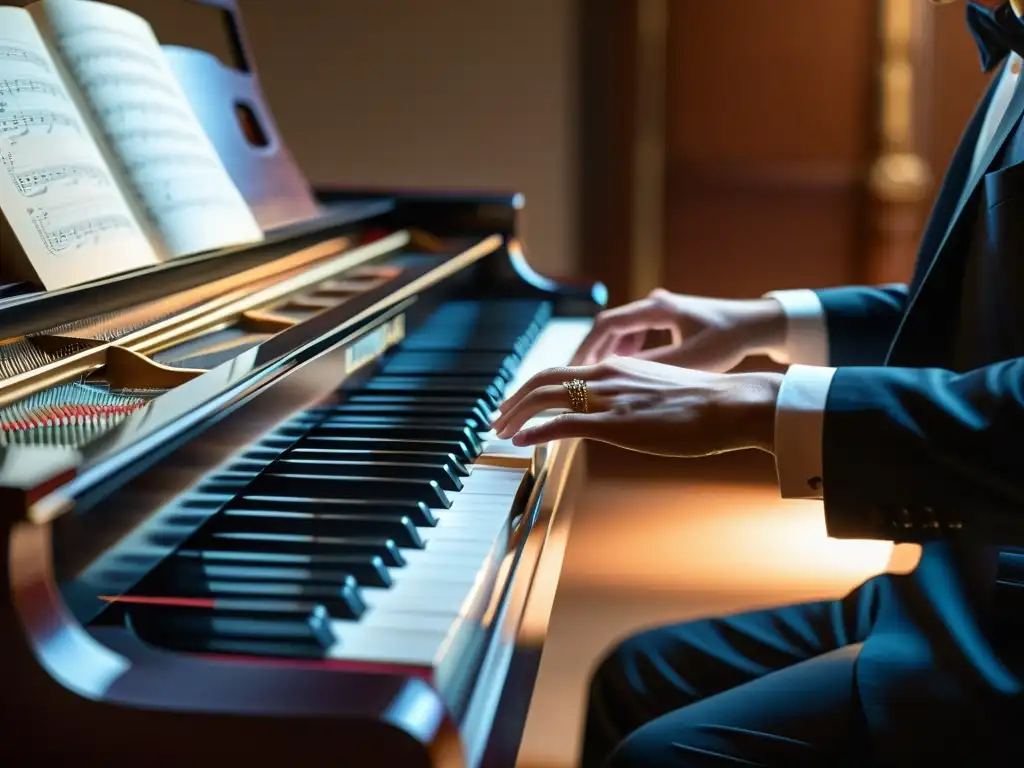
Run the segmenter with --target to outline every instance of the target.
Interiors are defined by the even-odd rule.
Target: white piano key
[[[545,326],[524,358],[514,378],[507,388],[505,395],[510,396],[522,386],[534,375],[546,369],[568,365],[573,355],[589,332],[593,324],[592,318],[552,318]]]
[[[425,550],[403,550],[407,565],[391,569],[394,582],[390,587],[361,590],[368,609],[358,621],[332,621],[332,628],[339,642],[329,650],[330,658],[432,666],[444,649],[465,641],[455,636],[460,632],[472,634],[473,622],[483,613],[492,593],[493,582],[505,553],[515,499],[526,475],[524,470],[480,466],[465,481],[464,491],[451,494],[452,508],[437,511],[438,527],[419,529],[426,542]],[[396,632],[408,641],[404,642],[394,637]]]

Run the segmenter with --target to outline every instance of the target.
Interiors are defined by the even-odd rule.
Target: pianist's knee
[[[742,743],[743,739],[726,729],[710,728],[698,719],[687,718],[685,710],[652,722],[629,735],[617,747],[600,768],[737,768],[741,766],[786,765],[803,765],[803,762],[775,762],[766,759],[767,754],[749,751]]]
[[[679,628],[658,628],[631,636],[617,644],[605,655],[592,674],[590,681],[587,720],[588,741],[597,738],[608,743],[609,749],[635,730],[666,713],[694,702],[698,697],[696,691],[687,684],[685,670],[679,668]]]

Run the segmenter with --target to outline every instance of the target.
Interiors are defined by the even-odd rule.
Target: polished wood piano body
[[[534,683],[571,516],[585,468],[582,444],[572,441],[523,452],[487,432],[499,400],[533,371],[566,363],[606,296],[602,286],[552,281],[530,269],[519,238],[519,195],[311,189],[288,154],[264,99],[235,0],[194,0],[220,11],[233,46],[233,66],[187,47],[165,49],[205,129],[268,236],[260,245],[202,254],[48,294],[0,284],[0,689],[3,702],[0,766],[35,765],[58,759],[113,766],[326,764],[349,767],[513,766]],[[240,103],[257,127],[236,120]]]
[[[558,336],[560,326],[578,334],[604,302],[603,287],[551,281],[530,269],[516,236],[521,196],[386,194],[336,191],[319,193],[325,213],[316,221],[279,230],[260,246],[199,256],[78,288],[0,299],[0,347],[9,367],[0,377],[0,539],[5,547],[0,602],[0,679],[3,701],[0,764],[16,766],[63,758],[115,765],[204,765],[230,760],[249,765],[427,766],[514,765],[553,597],[535,584],[556,579],[585,461],[579,442],[559,443],[524,455],[486,434],[489,407],[532,369],[567,362],[574,341]],[[70,386],[137,398],[122,410],[60,404]],[[460,503],[463,522],[490,514],[468,548],[441,535]],[[505,478],[502,493],[480,486],[490,473]],[[258,511],[237,511],[245,495],[261,501]],[[479,494],[468,508],[464,499],[474,481]],[[515,349],[493,349],[503,332]],[[448,593],[464,582],[455,611]],[[331,454],[339,436],[352,450]],[[384,598],[405,588],[402,604]]]

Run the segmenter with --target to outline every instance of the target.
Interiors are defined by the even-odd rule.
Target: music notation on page
[[[126,119],[128,115],[136,114],[142,117],[157,120],[169,117],[186,124],[190,124],[189,117],[176,107],[154,103],[150,101],[124,101],[96,110],[99,117],[105,121],[109,122],[118,117]]]
[[[120,46],[107,46],[102,48],[98,48],[77,52],[67,55],[68,60],[77,66],[89,66],[102,61],[110,61],[122,65],[140,65],[156,72],[163,72],[160,63],[144,53]]]
[[[171,87],[165,83],[148,76],[123,73],[105,73],[83,78],[82,84],[86,89],[99,88],[139,88],[151,91],[156,91],[173,98],[177,95]]]
[[[16,191],[25,198],[37,197],[46,193],[52,184],[63,183],[77,184],[85,181],[100,187],[110,187],[109,177],[103,169],[95,165],[86,163],[77,163],[47,166],[18,171],[12,152],[0,154],[0,161],[4,165]]]
[[[195,133],[167,128],[128,128],[126,129],[113,129],[109,131],[110,137],[116,141],[139,141],[144,142],[175,141],[192,143],[196,141]]]
[[[168,195],[146,203],[147,209],[154,214],[164,215],[196,208],[209,209],[221,207],[229,207],[233,205],[233,201],[222,197],[208,196],[203,196],[192,198],[184,198]]]
[[[35,94],[46,94],[67,102],[67,98],[62,88],[55,83],[26,78],[0,80],[0,95],[16,96],[20,94],[30,95]]]
[[[131,230],[133,225],[130,219],[122,215],[110,215],[89,217],[66,225],[52,225],[50,212],[44,209],[28,209],[29,216],[40,238],[49,252],[54,255],[70,249],[80,248],[96,244],[104,233],[116,230]]]
[[[10,111],[8,103],[0,102],[0,135],[13,134],[17,136],[22,136],[34,130],[44,129],[48,133],[52,133],[55,127],[64,127],[73,130],[77,133],[81,133],[81,128],[77,119],[70,115],[52,110],[39,109],[14,112]]]
[[[217,163],[205,156],[190,154],[163,154],[159,155],[153,155],[126,162],[124,167],[131,173],[137,173],[152,169],[157,169],[169,166],[177,168],[182,168],[216,170],[218,169]]]
[[[48,62],[38,55],[6,40],[0,39],[0,60],[6,60],[18,63],[31,65],[39,68],[46,72],[53,72]]]

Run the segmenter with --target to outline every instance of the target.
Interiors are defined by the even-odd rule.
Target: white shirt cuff
[[[781,496],[788,499],[823,499],[823,426],[828,393],[836,368],[818,366],[792,365],[785,375],[778,396],[775,415],[775,456]]]
[[[764,298],[773,298],[781,304],[787,320],[787,328],[785,342],[778,347],[767,350],[770,358],[780,364],[797,364],[817,366],[826,366],[829,361],[829,348],[825,313],[820,300],[814,291],[805,289],[776,291],[765,294]]]

